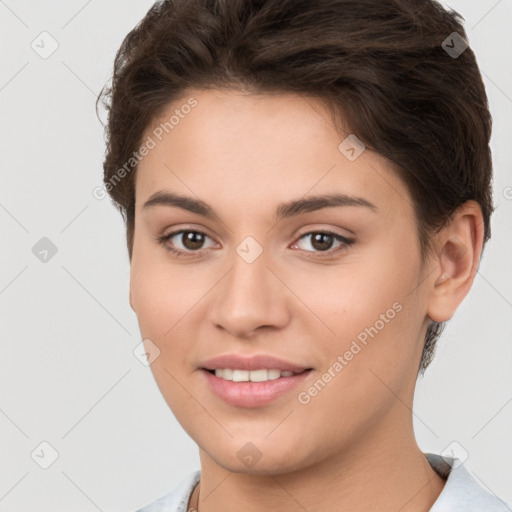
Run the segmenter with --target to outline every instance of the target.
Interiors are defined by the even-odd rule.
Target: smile
[[[276,369],[261,369],[249,371],[248,370],[232,369],[215,369],[210,372],[214,372],[215,376],[229,381],[238,382],[264,382],[281,378],[282,377],[290,377],[302,372],[287,371]]]
[[[312,369],[305,369],[298,373],[288,370],[261,369],[257,370],[223,369],[209,370],[202,367],[201,374],[206,378],[206,385],[213,394],[229,405],[246,408],[262,407],[280,398],[285,398],[312,373]]]

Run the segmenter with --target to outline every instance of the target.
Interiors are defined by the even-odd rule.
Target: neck
[[[298,510],[360,512],[368,510],[399,510],[403,512],[428,512],[442,490],[445,482],[431,467],[415,441],[411,417],[406,428],[396,428],[400,424],[395,415],[387,430],[380,425],[377,433],[366,432],[359,441],[352,442],[350,447],[333,454],[320,462],[283,475],[269,467],[263,474],[240,473],[228,470],[218,464],[204,451],[200,449],[201,469],[201,482],[199,496],[199,512],[211,512],[221,510],[227,512],[272,510],[290,512]]]

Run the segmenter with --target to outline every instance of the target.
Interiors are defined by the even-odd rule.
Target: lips
[[[265,369],[269,370],[274,369],[282,371],[287,371],[299,373],[312,368],[304,366],[268,355],[241,356],[236,354],[226,354],[208,360],[200,364],[200,368],[208,370],[225,369],[242,370],[251,371]]]
[[[245,408],[252,408],[265,406],[282,397],[282,399],[290,399],[290,395],[291,391],[302,383],[308,378],[312,371],[306,370],[301,373],[286,377],[281,377],[277,379],[263,382],[236,382],[217,377],[205,369],[201,369],[201,374],[210,390],[215,395],[229,405]]]
[[[314,369],[268,355],[241,356],[234,354],[227,354],[213,358],[201,363],[200,369],[206,384],[213,393],[225,402],[233,406],[248,408],[261,407],[287,395],[310,375]],[[265,380],[260,373],[267,373]]]

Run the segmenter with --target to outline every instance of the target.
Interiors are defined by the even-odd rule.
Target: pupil
[[[332,235],[324,233],[316,233],[313,237],[312,244],[316,249],[321,250],[327,250],[331,248],[333,242],[332,237]],[[328,239],[327,243],[326,239]]]
[[[191,250],[200,248],[204,241],[204,238],[202,234],[197,232],[187,232],[183,234],[182,239],[184,246]],[[312,243],[315,248],[319,250],[327,250],[332,247],[333,239],[332,235],[324,233],[315,233],[313,237]]]
[[[182,236],[182,241],[184,245],[187,249],[196,249],[200,248],[204,240],[202,233],[192,232],[185,232]]]

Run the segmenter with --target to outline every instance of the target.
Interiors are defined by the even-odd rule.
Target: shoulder
[[[444,478],[446,478],[446,483],[441,493],[429,512],[452,512],[462,510],[466,512],[512,512],[512,508],[499,498],[486,490],[478,483],[459,459],[430,453],[424,453],[427,459],[434,470]]]
[[[200,478],[200,470],[197,470],[187,476],[178,486],[168,493],[159,498],[155,501],[136,511],[137,512],[187,512],[187,507],[190,496],[195,486],[198,482]]]

